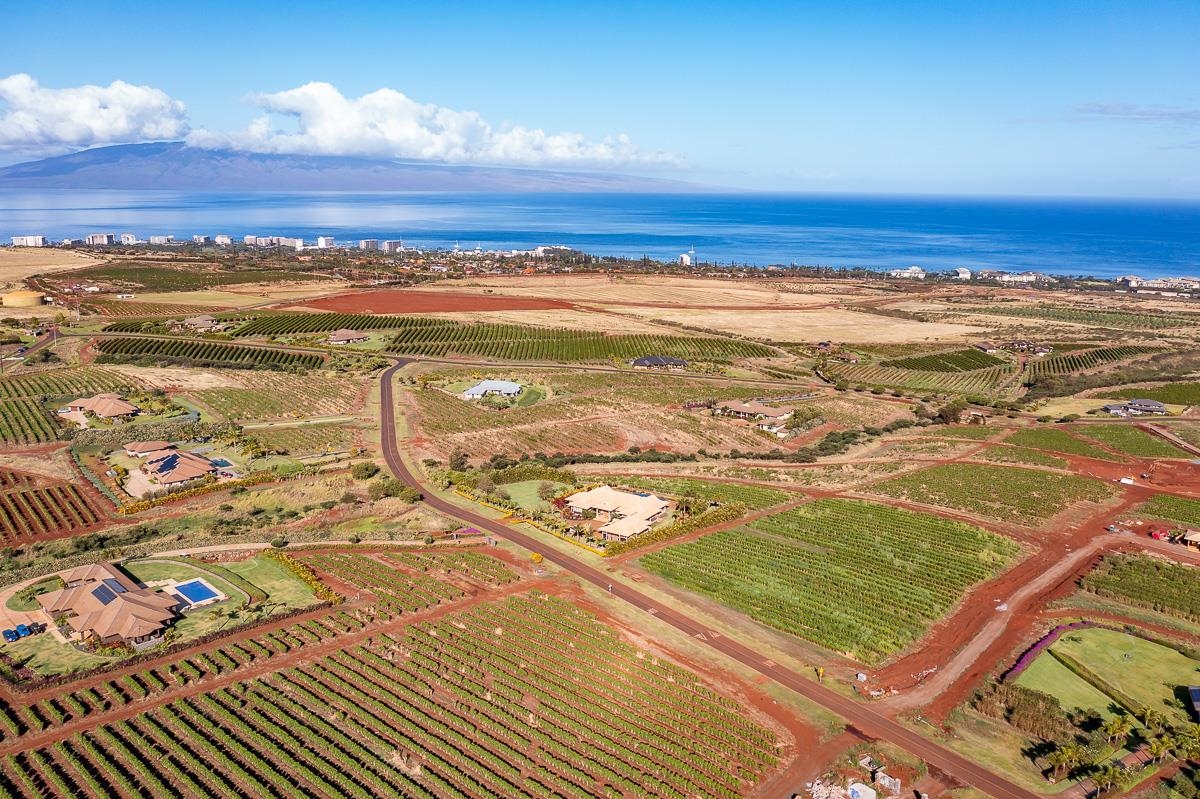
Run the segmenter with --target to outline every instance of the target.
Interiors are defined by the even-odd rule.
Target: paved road
[[[395,433],[394,374],[405,365],[401,362],[387,369],[381,376],[381,444],[385,462],[397,478],[426,493],[427,504],[445,515],[542,554],[545,560],[603,589],[608,589],[612,596],[650,614],[690,636],[831,711],[868,736],[888,741],[923,759],[929,764],[998,799],[1033,799],[1039,795],[1016,785],[850,698],[843,696],[765,658],[740,643],[716,634],[676,609],[662,606],[647,596],[619,582],[614,583],[608,575],[553,548],[544,546],[535,538],[496,521],[462,508],[428,492],[403,461]]]

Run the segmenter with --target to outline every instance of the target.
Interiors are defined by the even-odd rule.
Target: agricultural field
[[[203,304],[165,303],[122,300],[95,300],[83,303],[82,307],[91,313],[113,319],[133,319],[138,325],[152,317],[167,318],[184,318],[220,309],[226,307],[219,304]],[[119,327],[122,323],[116,323],[105,328]],[[120,332],[138,332],[137,328]]]
[[[240,387],[222,387],[193,391],[190,395],[225,419],[266,421],[344,415],[361,411],[366,384],[363,379],[340,375],[320,374],[295,375],[278,373],[257,373],[252,375],[239,375],[235,377]]]
[[[322,356],[315,354],[302,354],[267,348],[253,347],[183,339],[175,340],[131,338],[102,338],[94,346],[101,354],[101,361],[145,363],[160,365],[171,364],[206,367],[285,370],[290,369],[316,369],[324,362]]]
[[[947,508],[998,521],[1037,526],[1078,502],[1102,502],[1113,497],[1113,489],[1104,483],[1090,478],[1021,468],[962,463],[940,465],[895,477],[870,487],[869,492],[899,499]],[[986,492],[980,490],[981,485],[990,487]]]
[[[1000,463],[1018,464],[1060,469],[1066,469],[1069,465],[1068,460],[1035,449],[1017,446],[992,446],[973,457],[983,460]]]
[[[798,497],[782,490],[761,486],[680,478],[621,477],[620,483],[631,488],[637,488],[669,496],[688,496],[720,504],[740,504],[751,510],[758,510],[787,502]]]
[[[969,372],[1009,364],[1007,360],[974,348],[970,348],[923,355],[918,355],[879,362],[879,366],[911,370],[937,372]]]
[[[354,427],[346,424],[322,423],[267,427],[250,429],[246,432],[268,449],[298,457],[348,451],[357,445],[359,437]]]
[[[329,332],[345,328],[362,331],[410,329],[441,326],[445,322],[427,317],[344,313],[271,313],[253,318],[235,330],[234,335],[239,337],[258,336],[275,337]]]
[[[1115,346],[1054,354],[1040,358],[1031,359],[1028,363],[1024,378],[1027,383],[1039,377],[1054,375],[1063,375],[1086,371],[1091,369],[1152,354],[1166,352],[1162,347],[1152,346]]]
[[[1161,494],[1155,496],[1137,508],[1137,513],[1153,518],[1174,522],[1187,527],[1200,528],[1200,501],[1169,495]]]
[[[0,539],[3,543],[24,542],[89,527],[99,522],[102,517],[78,488],[73,485],[62,484],[45,487],[32,487],[24,486],[0,490]]]
[[[1200,383],[1192,382],[1180,382],[1148,387],[1132,387],[1100,393],[1095,396],[1107,399],[1147,399],[1156,400],[1168,405],[1181,405],[1186,406],[1200,404]]]
[[[31,398],[17,398],[15,399],[0,399],[0,445],[17,446],[37,444],[57,440],[59,433],[59,427],[44,406],[38,400]]]
[[[997,574],[1014,559],[1019,549],[1013,542],[971,525],[871,503],[833,499],[822,499],[761,520],[741,529],[717,533],[644,555],[639,562],[648,570],[680,586],[704,594],[767,625],[867,662],[878,662],[911,644],[956,605],[968,587]]]
[[[1200,315],[1167,314],[1045,305],[1016,305],[1006,306],[971,307],[969,313],[1072,323],[1094,327],[1154,331],[1193,325],[1200,321]]]
[[[8,759],[3,765],[3,789],[14,797],[73,796],[112,784],[128,795],[237,796],[243,791],[260,796],[344,796],[479,797],[660,795],[674,797],[737,797],[776,767],[776,733],[747,718],[738,703],[709,689],[690,672],[644,653],[620,640],[609,627],[565,602],[534,594],[492,603],[393,635],[376,635],[357,646],[262,677],[182,699]],[[622,674],[620,682],[595,679],[597,674]]]
[[[1079,582],[1082,589],[1101,597],[1114,599],[1162,613],[1178,616],[1200,622],[1200,568],[1146,555],[1119,555],[1107,555],[1097,567]]]
[[[1141,458],[1188,458],[1193,457],[1164,440],[1132,426],[1123,424],[1089,424],[1076,427],[1078,434],[1119,452]]]
[[[919,391],[934,391],[950,393],[989,395],[1005,393],[1012,388],[1017,373],[1015,365],[995,366],[971,372],[922,371],[867,364],[831,364],[823,371],[835,379],[843,380],[853,385],[882,386]]]
[[[179,264],[122,262],[118,261],[94,266],[50,278],[54,283],[102,283],[125,288],[136,288],[156,292],[175,292],[192,291],[244,284],[289,282],[314,280],[314,276],[308,273],[285,270],[216,270],[206,263]]]
[[[63,397],[74,398],[107,391],[119,391],[131,387],[129,378],[112,370],[85,366],[39,372],[10,377],[0,378],[0,399],[43,397]]]
[[[1114,454],[1075,437],[1063,429],[1050,427],[1036,427],[1019,430],[1007,437],[1004,442],[1008,444],[1056,453],[1080,456],[1102,460],[1116,461],[1120,458]]]

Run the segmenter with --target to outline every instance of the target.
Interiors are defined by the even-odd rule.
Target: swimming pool
[[[176,585],[174,590],[193,605],[212,600],[217,598],[220,595],[210,587],[204,581],[197,579]]]

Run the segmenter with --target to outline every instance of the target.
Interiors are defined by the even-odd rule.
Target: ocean
[[[187,240],[194,234],[299,236],[314,243],[317,236],[333,236],[342,244],[365,238],[402,239],[409,248],[530,249],[539,245],[565,245],[594,254],[672,260],[693,249],[698,260],[726,264],[891,268],[918,265],[933,271],[962,267],[1105,277],[1130,274],[1152,277],[1200,274],[1200,201],[1185,201],[748,194],[571,194],[295,193],[201,193],[89,190],[0,190],[0,242],[13,235],[44,234],[56,240],[100,232],[168,235]]]

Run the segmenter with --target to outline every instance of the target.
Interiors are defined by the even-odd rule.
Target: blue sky
[[[0,77],[26,75],[33,80],[0,85],[0,161],[10,162],[96,144],[190,135],[196,146],[228,146],[268,151],[340,152],[460,161],[615,169],[735,187],[795,191],[1152,196],[1200,197],[1200,2],[895,3],[770,3],[748,8],[736,3],[393,3],[93,2],[10,4],[0,56]],[[126,101],[134,105],[120,120],[89,122],[80,107],[91,99],[107,109]],[[109,87],[116,80],[154,92],[54,93],[83,86]]]

